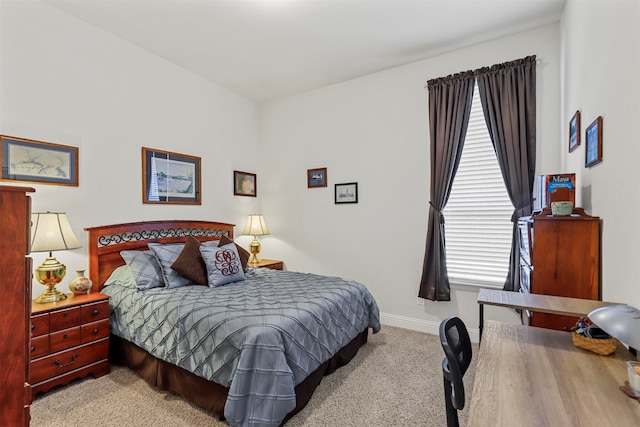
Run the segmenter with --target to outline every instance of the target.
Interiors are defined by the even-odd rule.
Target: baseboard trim
[[[380,313],[380,320],[382,324],[431,334],[435,335],[439,335],[439,330],[440,322],[436,322],[385,313]],[[467,327],[471,341],[474,342],[479,342],[479,328],[471,328]]]

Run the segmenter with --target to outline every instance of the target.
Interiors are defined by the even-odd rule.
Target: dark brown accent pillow
[[[201,243],[190,235],[186,241],[183,249],[178,257],[170,267],[182,276],[200,285],[208,285],[207,271],[206,266],[199,249]]]
[[[248,251],[240,246],[234,242],[235,243],[242,266],[244,271],[246,272],[247,268],[248,261],[251,255]],[[223,235],[220,240],[219,246],[223,246],[230,243],[234,241]]]

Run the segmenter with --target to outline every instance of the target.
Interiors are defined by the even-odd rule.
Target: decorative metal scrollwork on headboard
[[[187,236],[202,237],[217,237],[228,236],[229,231],[199,228],[171,228],[169,229],[147,230],[136,232],[125,232],[123,233],[99,236],[98,241],[98,246],[101,247],[124,243],[170,237],[183,237]]]

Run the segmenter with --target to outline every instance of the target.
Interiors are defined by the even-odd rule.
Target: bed
[[[133,369],[152,386],[173,392],[214,413],[233,426],[257,425],[278,426],[304,408],[323,377],[349,362],[367,341],[369,328],[375,333],[381,330],[377,303],[363,284],[335,277],[241,266],[231,271],[244,251],[233,242],[233,225],[219,222],[171,220],[128,223],[87,228],[89,249],[89,269],[94,291],[110,295],[111,336],[110,361]],[[178,269],[176,255],[183,259],[194,245],[198,247],[208,275],[203,286],[194,283],[191,270],[176,273],[169,265]],[[150,285],[140,266],[147,267],[154,259],[165,283]],[[241,280],[226,282],[233,275],[243,276]]]

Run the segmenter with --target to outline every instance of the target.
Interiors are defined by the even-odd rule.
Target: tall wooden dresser
[[[30,321],[32,262],[28,255],[30,250],[31,200],[28,194],[34,192],[33,188],[10,186],[0,186],[0,277],[2,281],[2,296],[0,300],[0,341],[2,345],[0,356],[0,419],[2,425],[19,426],[28,426],[30,418],[31,391],[28,383],[30,335],[29,326]]]
[[[521,292],[597,300],[601,300],[600,275],[600,218],[587,215],[582,208],[575,208],[571,216],[553,216],[548,208],[530,217],[524,217],[519,220],[520,236],[520,264]],[[543,313],[526,313],[522,316],[524,324],[558,330],[569,329],[576,324],[577,318]]]

